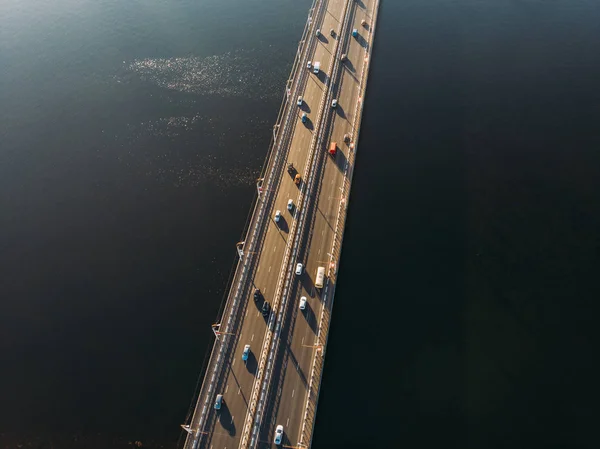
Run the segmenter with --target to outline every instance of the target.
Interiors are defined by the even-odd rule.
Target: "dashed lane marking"
[[[228,390],[228,384],[225,389],[225,392],[224,393],[226,394]]]
[[[254,335],[255,334],[252,334],[251,341],[253,341]]]
[[[295,389],[293,389],[292,393],[291,397],[292,395],[292,399],[294,397]]]

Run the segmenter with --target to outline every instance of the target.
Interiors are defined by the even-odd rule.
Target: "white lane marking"
[[[292,399],[294,397],[295,389],[293,389],[292,394]]]
[[[228,385],[227,385],[224,393],[226,394],[228,390]]]
[[[276,247],[274,247],[273,252],[277,251],[276,250]]]
[[[304,338],[306,337],[302,337],[301,344],[305,343],[304,342]]]
[[[238,387],[238,395],[242,394],[241,393],[241,389],[242,388]]]
[[[231,420],[231,424],[232,422],[233,424],[234,416],[232,416]]]
[[[270,265],[268,272],[269,270],[269,274],[270,272],[272,267]]]
[[[253,341],[254,335],[255,334],[252,334],[251,341]]]
[[[323,237],[325,231],[323,229],[322,234]]]
[[[231,366],[233,367],[235,364],[236,359],[234,359]]]
[[[289,417],[287,418],[286,427],[289,427]]]
[[[321,251],[319,248],[318,253],[320,256],[320,251]]]

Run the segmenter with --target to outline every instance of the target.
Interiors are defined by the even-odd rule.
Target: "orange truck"
[[[336,142],[331,142],[328,152],[329,152],[329,154],[335,157],[337,150],[337,146]]]

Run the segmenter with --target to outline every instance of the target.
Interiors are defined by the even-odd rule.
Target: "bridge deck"
[[[219,330],[225,332],[215,344],[185,442],[185,447],[211,449],[272,447],[276,425],[284,425],[283,445],[308,447],[311,441],[332,307],[357,141],[379,0],[315,0],[294,67],[288,103],[280,115],[277,137],[264,175],[263,190],[255,208],[244,246],[245,255],[238,266]],[[319,265],[326,267],[326,283],[322,289],[315,288],[314,283]],[[286,169],[290,161],[303,178],[298,187]],[[308,60],[320,62],[321,71],[317,76],[305,66]],[[269,302],[273,312],[266,319],[261,313],[263,300]],[[219,412],[213,409],[216,394],[223,394],[223,403]],[[337,153],[334,158],[326,152],[332,141],[337,142]],[[298,262],[304,263],[305,271],[299,277],[293,273]],[[247,361],[242,360],[243,347],[250,344],[250,355]],[[302,312],[298,307],[301,296],[307,298],[307,308]],[[253,299],[254,288],[260,288],[263,297],[257,302]],[[303,106],[296,106],[297,95],[303,95]],[[276,209],[282,212],[278,223],[274,221]],[[295,206],[290,211],[286,208],[290,198]],[[339,100],[336,108],[330,107],[333,98]],[[301,121],[302,112],[307,114],[306,124]],[[347,54],[347,61],[339,61],[342,54]],[[345,134],[351,135],[350,142],[344,142]],[[358,29],[358,36],[352,37],[352,29]],[[320,38],[315,35],[316,28],[321,30]]]

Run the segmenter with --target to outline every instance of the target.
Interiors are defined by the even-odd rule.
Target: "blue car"
[[[303,113],[301,117],[301,119],[302,123],[306,123],[307,119],[307,114],[305,113]]]
[[[353,29],[352,34],[353,37],[356,37],[358,35],[358,31],[357,29]]]
[[[250,345],[245,345],[242,356],[242,360],[245,361],[247,361],[249,356],[250,350]]]

